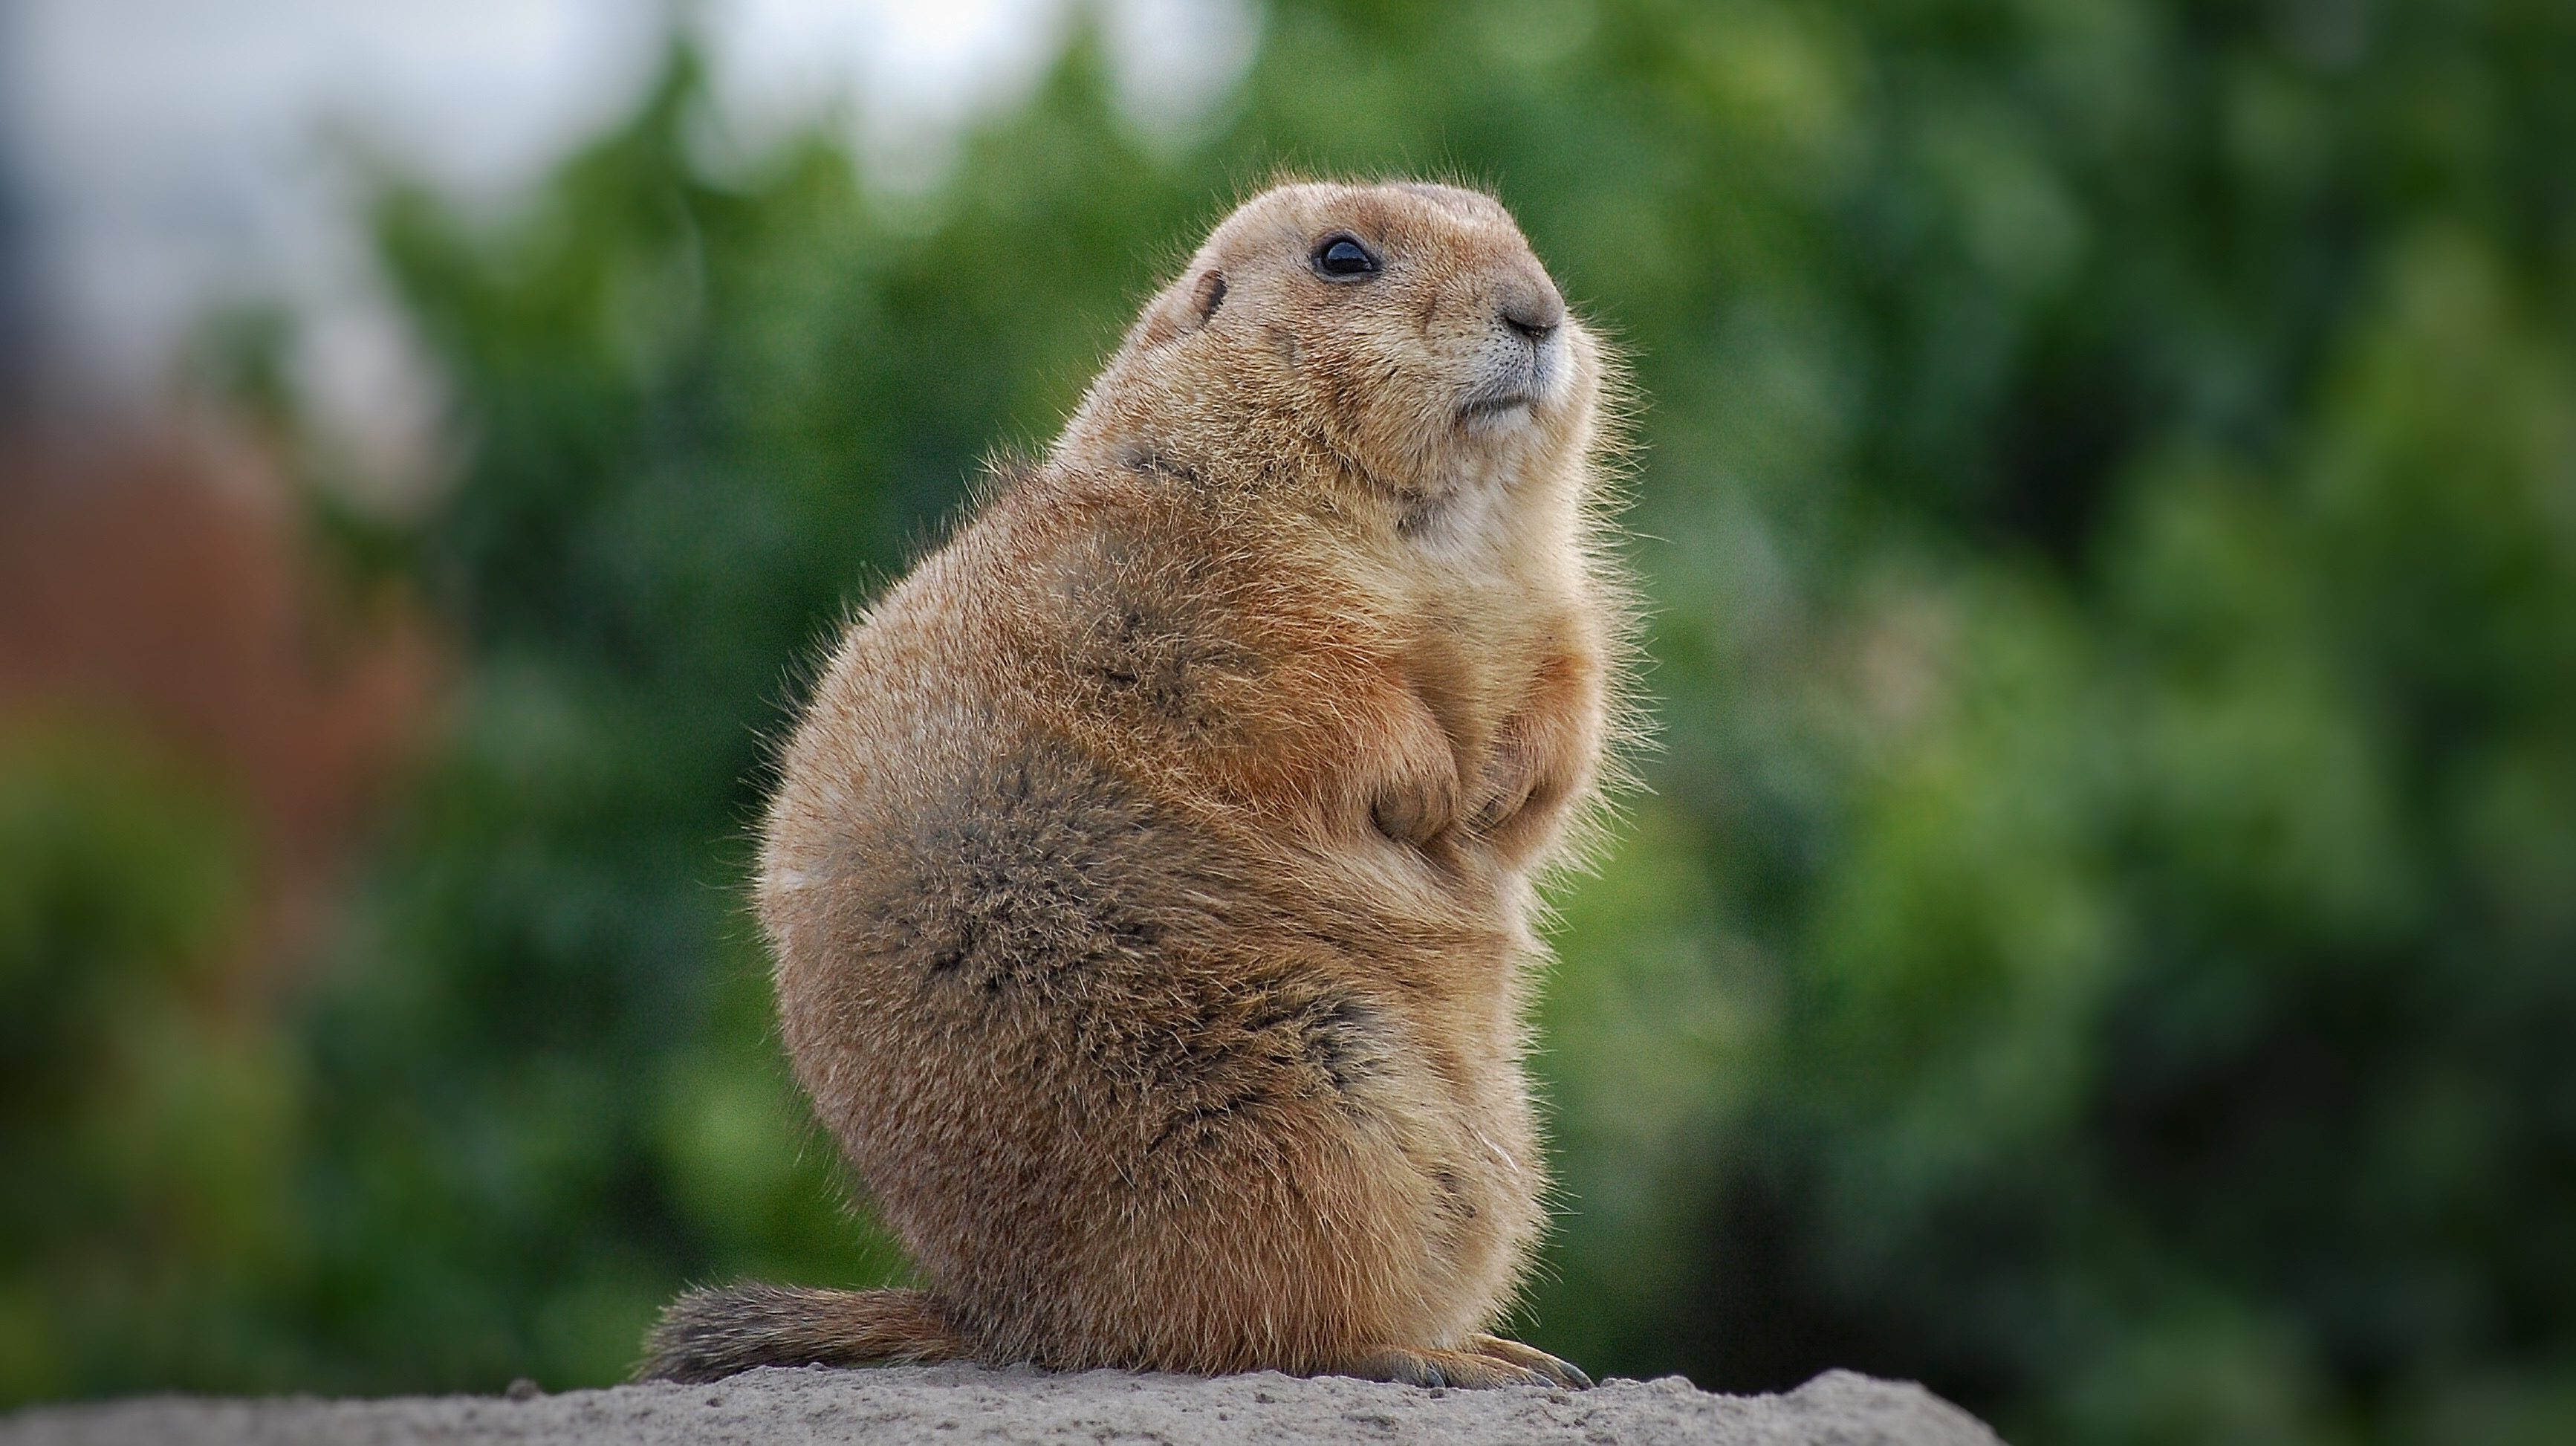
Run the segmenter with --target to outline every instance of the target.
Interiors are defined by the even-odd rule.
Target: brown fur
[[[1597,794],[1626,614],[1594,545],[1603,360],[1499,203],[1449,186],[1288,184],[1237,209],[1143,313],[1054,448],[849,630],[784,756],[757,883],[789,1052],[817,1110],[918,1262],[927,1293],[722,1290],[682,1297],[655,1334],[646,1374],[701,1380],[756,1364],[950,1358],[1216,1373],[1265,1368],[1463,1385],[1581,1381],[1562,1361],[1491,1336],[1543,1225],[1541,1153],[1523,1063],[1536,876]],[[1316,268],[1320,245],[1344,232],[1383,258],[1380,275],[1335,281]]]

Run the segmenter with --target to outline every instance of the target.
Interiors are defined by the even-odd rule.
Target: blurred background
[[[785,723],[800,660],[945,526],[981,456],[1045,442],[1139,301],[1236,196],[1278,170],[1456,175],[1496,189],[1639,382],[1631,552],[1649,593],[1658,743],[1615,852],[1564,892],[1542,1022],[1560,1222],[1518,1330],[1594,1370],[1755,1391],[1838,1366],[1924,1380],[2026,1443],[2566,1443],[2576,1432],[2576,9],[2559,0],[1732,0],[731,2],[0,0],[0,1405],[147,1390],[405,1392],[613,1382],[675,1287],[734,1276],[869,1285],[902,1271],[808,1124],[773,1042],[762,952],[741,905],[765,739]]]

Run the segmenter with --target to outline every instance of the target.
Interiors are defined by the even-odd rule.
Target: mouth
[[[1457,411],[1460,424],[1497,423],[1516,417],[1525,421],[1534,418],[1552,389],[1559,363],[1551,345],[1520,345],[1489,361],[1482,381],[1469,392]]]
[[[1534,411],[1539,399],[1532,391],[1517,389],[1478,396],[1470,399],[1459,410],[1460,420],[1470,422],[1500,417],[1517,409],[1525,412]]]

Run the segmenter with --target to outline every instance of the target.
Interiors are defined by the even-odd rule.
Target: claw
[[[1489,1358],[1503,1361],[1535,1375],[1540,1383],[1576,1389],[1590,1389],[1593,1384],[1592,1378],[1572,1363],[1516,1341],[1482,1334],[1469,1338],[1468,1349]]]
[[[1544,1370],[1480,1350],[1420,1350],[1402,1347],[1381,1347],[1361,1354],[1329,1373],[1416,1386],[1473,1389],[1506,1385],[1549,1386],[1558,1383]]]

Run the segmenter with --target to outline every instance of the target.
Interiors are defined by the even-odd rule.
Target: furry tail
[[[646,1356],[635,1378],[700,1384],[761,1366],[853,1365],[926,1362],[964,1358],[971,1352],[936,1301],[917,1289],[885,1289],[853,1292],[747,1284],[686,1292],[672,1302],[646,1338]]]

